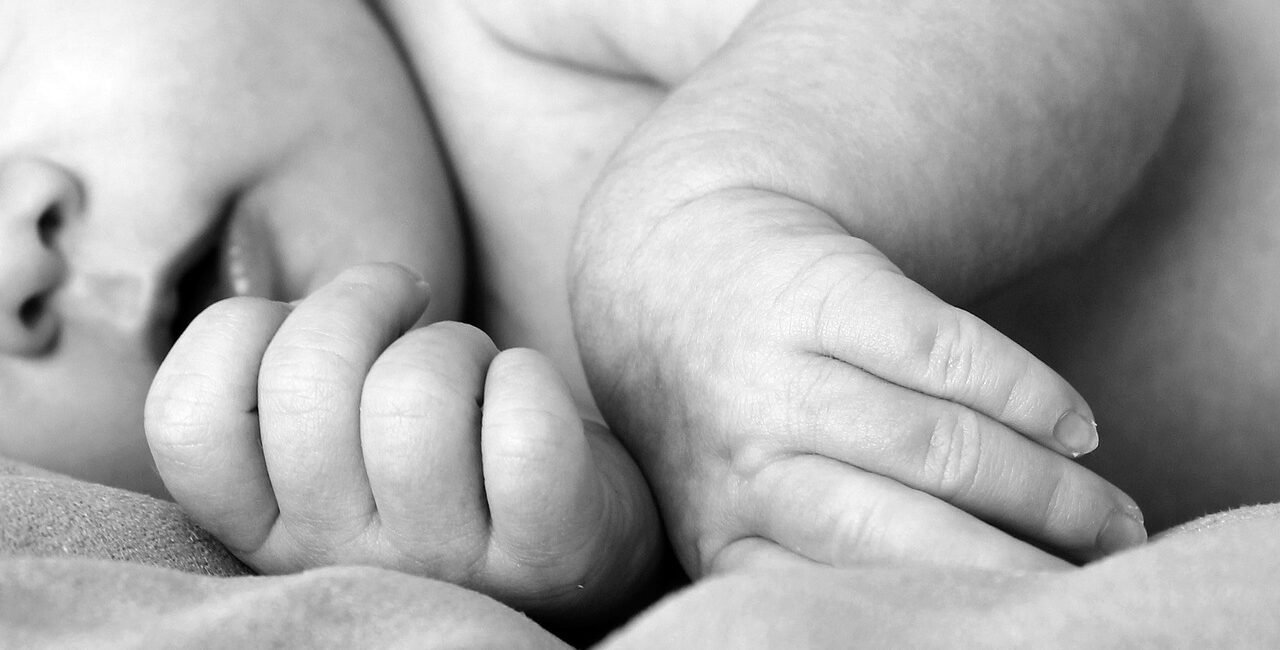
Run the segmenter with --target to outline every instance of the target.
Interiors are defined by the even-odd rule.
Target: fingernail
[[[416,269],[405,266],[404,268],[414,280],[417,287],[425,291],[430,289],[430,285],[422,273]]]
[[[1059,419],[1054,428],[1053,437],[1076,458],[1091,452],[1098,447],[1098,439],[1096,423],[1074,411],[1069,411]]]
[[[425,284],[424,275],[416,269],[406,265],[397,263],[396,265],[402,269],[415,280],[418,284]]]
[[[1098,534],[1096,541],[1096,547],[1104,553],[1109,554],[1143,544],[1147,541],[1147,533],[1142,522],[1132,514],[1126,505],[1113,511]]]
[[[1126,515],[1127,515],[1141,524],[1145,524],[1144,516],[1139,506],[1134,502],[1126,500],[1120,504]]]

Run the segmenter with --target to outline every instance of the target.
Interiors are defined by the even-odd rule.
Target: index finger
[[[887,262],[871,268],[863,277],[850,281],[845,264],[838,270],[815,264],[810,277],[823,288],[816,293],[825,297],[817,307],[816,331],[817,353],[835,358],[899,386],[966,406],[1009,427],[1044,446],[1074,458],[1094,450],[1099,442],[1092,412],[1082,396],[1059,375],[1026,350],[972,314],[949,305],[900,273]],[[873,251],[867,243],[855,239],[853,246],[864,246]]]
[[[949,504],[889,479],[819,456],[801,454],[774,462],[759,471],[744,491],[752,504],[746,508],[751,525],[750,533],[776,543],[794,553],[817,562],[838,567],[887,562],[917,562],[1032,571],[1070,568],[1069,564],[1006,533]]]

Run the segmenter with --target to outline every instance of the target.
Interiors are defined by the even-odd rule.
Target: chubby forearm
[[[1280,643],[1280,629],[1274,617],[1280,598],[1273,585],[1280,576],[1280,559],[1274,551],[1274,541],[1280,533],[1280,506],[1267,506],[1240,512],[1205,529],[1170,536],[1148,545],[1074,571],[1058,573],[1007,573],[967,569],[900,566],[846,570],[800,566],[731,574],[705,581],[656,606],[612,639],[609,648],[662,647],[670,640],[687,646],[747,648],[764,647],[1215,647],[1242,643],[1266,647]]]
[[[1182,3],[1135,0],[1123,2],[839,2],[832,0],[773,0],[762,3],[724,47],[674,92],[620,151],[588,204],[578,250],[589,266],[609,254],[611,241],[634,250],[675,207],[722,190],[749,188],[769,191],[818,207],[848,232],[880,248],[913,278],[947,298],[961,301],[1049,254],[1079,242],[1105,222],[1155,151],[1180,97],[1185,35]]]

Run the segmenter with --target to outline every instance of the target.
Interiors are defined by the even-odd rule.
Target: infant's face
[[[0,0],[0,454],[92,480],[160,493],[142,432],[141,415],[146,391],[174,330],[216,297],[250,292],[284,300],[297,299],[354,263],[393,260],[422,272],[434,286],[430,319],[456,316],[461,294],[460,237],[430,136],[407,76],[369,11],[357,0],[220,0],[211,3],[162,0]]]

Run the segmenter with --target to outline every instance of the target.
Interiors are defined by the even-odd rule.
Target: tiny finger
[[[146,404],[145,430],[158,468],[172,496],[200,524],[235,552],[253,552],[263,543],[279,513],[259,440],[257,379],[263,353],[290,311],[286,305],[259,299],[235,298],[214,304],[199,315],[177,341],[158,370]]]
[[[295,306],[266,350],[258,380],[263,450],[283,520],[331,536],[361,529],[375,510],[363,464],[360,436],[361,391],[370,368],[386,347],[413,325],[426,307],[429,291],[425,284],[401,267],[390,264],[372,264],[351,268]]]
[[[484,476],[495,544],[509,556],[526,564],[550,564],[588,545],[600,532],[598,528],[603,518],[603,491],[580,416],[563,379],[547,358],[532,350],[516,349],[501,352],[493,361],[486,380],[482,432]]]
[[[986,568],[1025,570],[1065,569],[1071,565],[1011,536],[944,502],[879,475],[864,472],[824,457],[803,455],[777,461],[762,469],[751,483],[753,532],[814,561],[839,567],[886,561],[952,564]]]
[[[829,283],[818,323],[819,353],[831,356],[905,388],[965,405],[1062,454],[1075,457],[1088,453],[1098,446],[1097,430],[1089,405],[1063,378],[1020,346],[972,314],[945,303],[899,273],[882,271],[861,282]]]
[[[485,501],[480,452],[481,405],[487,368],[498,351],[486,335],[475,327],[459,323],[441,322],[408,333],[390,346],[375,363],[366,380],[361,405],[362,446],[368,478],[384,533],[394,544],[444,573],[463,562],[456,559],[482,556],[487,544],[489,521]]]
[[[821,416],[795,438],[792,447],[826,456],[892,479],[946,501],[985,520],[1088,560],[1146,541],[1139,509],[1130,497],[1089,470],[1029,440],[996,421],[956,403],[930,397],[881,380],[835,361],[823,359],[829,381],[821,382],[793,401]]]

